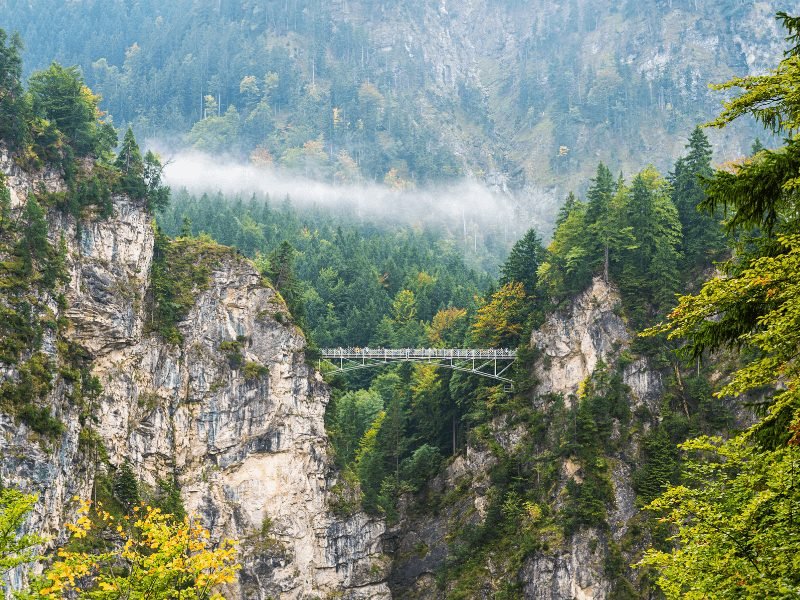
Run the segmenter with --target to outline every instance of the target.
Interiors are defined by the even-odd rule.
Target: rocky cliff
[[[140,204],[115,196],[111,216],[76,219],[57,209],[47,209],[48,236],[53,246],[64,240],[68,282],[51,290],[39,290],[35,306],[60,326],[43,330],[40,351],[53,366],[54,378],[39,404],[64,425],[55,436],[40,435],[6,409],[0,415],[0,474],[3,482],[40,494],[30,525],[57,538],[76,507],[72,497],[90,497],[100,472],[129,461],[143,484],[155,487],[162,480],[175,478],[187,511],[199,515],[215,539],[230,537],[240,540],[242,568],[238,584],[229,591],[231,598],[389,598],[385,583],[386,560],[381,553],[382,522],[360,513],[337,519],[329,510],[330,490],[335,481],[323,419],[329,392],[318,374],[305,362],[303,333],[285,317],[288,313],[281,297],[264,282],[252,266],[232,251],[215,246],[205,258],[211,266],[206,281],[195,289],[197,299],[177,326],[177,343],[170,343],[153,331],[151,268],[154,258],[154,233],[151,217]],[[12,219],[20,220],[25,200],[30,192],[60,192],[65,184],[53,173],[26,174],[4,150],[0,155],[0,166],[12,195]],[[66,369],[65,347],[77,349],[103,387],[89,405],[75,400],[77,385]],[[0,371],[0,383],[19,384],[30,352]],[[98,459],[100,447],[108,460]]]
[[[621,433],[630,424],[626,418],[609,416],[608,439],[591,464],[586,455],[570,446],[576,419],[581,419],[576,403],[588,394],[588,386],[602,387],[593,380],[614,379],[611,373],[617,373],[621,400],[631,412],[638,406],[652,406],[663,392],[660,374],[643,359],[628,358],[632,336],[621,316],[619,292],[596,277],[592,286],[561,311],[551,314],[530,339],[536,356],[533,368],[536,383],[526,405],[512,405],[472,435],[465,454],[455,458],[418,498],[405,498],[400,520],[387,531],[386,540],[394,559],[389,582],[396,598],[490,597],[500,590],[513,590],[513,596],[542,600],[617,598],[628,582],[633,545],[626,543],[626,555],[619,549],[638,513],[632,481],[633,465],[639,453],[639,436]],[[596,477],[609,485],[602,519],[576,527],[565,527],[572,515],[570,506],[577,487]],[[514,508],[514,487],[502,481],[515,478],[526,480],[519,488],[538,498],[537,503]],[[509,512],[513,514],[509,532],[497,513],[504,513],[507,524]],[[590,504],[579,505],[583,519]],[[485,527],[502,530],[496,538]]]
[[[774,14],[783,7],[779,2],[712,3],[678,0],[666,2],[627,2],[572,0],[564,3],[547,0],[492,2],[460,1],[373,3],[360,0],[337,0],[335,18],[365,26],[377,51],[386,57],[387,71],[423,73],[425,86],[414,93],[430,126],[476,174],[485,175],[488,183],[523,187],[537,210],[549,210],[541,205],[561,201],[560,192],[585,183],[600,159],[628,172],[644,167],[641,156],[667,161],[681,155],[689,129],[715,115],[723,98],[708,89],[708,83],[763,72],[781,56],[781,35]],[[721,158],[745,153],[757,131],[744,127],[710,133]],[[562,188],[553,200],[553,183]],[[673,165],[665,162],[656,166],[666,169]]]

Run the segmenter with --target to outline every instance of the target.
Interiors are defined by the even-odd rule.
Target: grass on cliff
[[[208,289],[213,271],[225,257],[233,256],[234,250],[213,241],[209,236],[201,234],[197,237],[179,237],[171,239],[162,233],[154,223],[155,233],[155,241],[151,277],[151,307],[149,329],[158,333],[169,343],[178,344],[182,342],[182,336],[177,325],[187,317],[199,294]]]

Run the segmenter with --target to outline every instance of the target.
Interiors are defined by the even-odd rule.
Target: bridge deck
[[[323,358],[366,359],[424,359],[429,358],[462,359],[507,360],[514,360],[516,356],[516,350],[510,349],[464,349],[414,348],[393,349],[385,348],[328,348],[320,350]]]
[[[516,350],[509,349],[417,348],[328,348],[321,350],[321,357],[332,363],[335,371],[344,372],[375,367],[396,362],[419,362],[469,373],[501,381],[511,386],[513,382],[509,372],[516,357]]]

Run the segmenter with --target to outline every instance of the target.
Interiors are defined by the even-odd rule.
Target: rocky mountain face
[[[536,429],[514,420],[514,414],[495,418],[484,435],[471,439],[465,454],[452,461],[441,475],[431,482],[422,499],[405,499],[398,522],[387,530],[387,551],[394,557],[389,582],[395,598],[443,598],[464,591],[464,576],[457,572],[448,581],[447,563],[455,558],[449,554],[465,531],[484,521],[490,508],[497,465],[530,447],[552,464],[556,474],[544,495],[553,511],[563,509],[569,481],[583,482],[587,465],[576,458],[545,453],[563,443],[554,429]],[[538,531],[541,547],[518,563],[503,564],[508,560],[501,547],[491,551],[484,567],[471,583],[466,597],[490,597],[510,578],[517,580],[516,592],[527,598],[539,600],[597,600],[618,597],[620,578],[631,577],[629,572],[611,573],[608,566],[639,512],[633,491],[631,460],[639,451],[637,435],[623,441],[615,452],[603,458],[613,494],[608,504],[606,526],[586,527],[569,534],[544,526]],[[581,388],[606,365],[613,365],[630,347],[632,336],[620,315],[620,296],[613,287],[597,277],[591,287],[564,309],[549,316],[544,324],[532,333],[531,346],[538,355],[534,369],[537,383],[530,399],[536,411],[552,422],[560,406],[573,404],[582,394]],[[621,367],[626,399],[632,411],[644,403],[655,410],[662,391],[661,375],[640,358]],[[636,549],[629,544],[624,553],[626,564],[632,563]],[[613,435],[619,438],[621,423],[617,423]]]
[[[389,598],[384,580],[388,561],[381,553],[382,522],[359,513],[340,519],[328,509],[335,478],[323,421],[329,390],[304,359],[305,340],[300,330],[288,321],[284,300],[263,282],[253,266],[229,250],[216,254],[209,278],[185,319],[178,323],[181,342],[168,343],[148,327],[154,234],[151,217],[140,205],[116,196],[111,217],[77,221],[56,209],[47,211],[50,242],[65,241],[69,280],[62,289],[40,294],[40,303],[53,319],[68,323],[61,341],[52,330],[44,330],[41,352],[64,372],[63,342],[80,346],[103,387],[90,410],[97,439],[87,440],[87,422],[73,399],[76,384],[58,375],[41,403],[64,425],[63,433],[52,439],[42,436],[4,410],[0,415],[0,475],[5,485],[14,485],[40,495],[29,526],[57,538],[76,507],[72,497],[91,498],[94,482],[104,467],[97,448],[103,448],[111,468],[129,460],[141,482],[152,487],[174,475],[187,511],[199,515],[215,539],[226,537],[239,539],[243,570],[229,597],[246,599],[331,597],[354,598]],[[0,162],[11,192],[13,218],[19,219],[25,200],[33,190],[59,191],[65,184],[53,173],[28,174],[19,169],[4,150]],[[20,380],[19,367],[0,372],[0,383]]]
[[[584,184],[600,159],[627,173],[640,169],[652,160],[665,161],[657,166],[664,171],[672,166],[668,161],[680,155],[691,127],[711,119],[718,111],[723,97],[707,88],[709,83],[763,72],[780,57],[783,40],[774,14],[784,6],[775,1],[717,3],[675,0],[667,2],[498,1],[372,3],[342,0],[334,17],[364,25],[370,31],[373,44],[385,56],[389,69],[401,73],[417,67],[424,72],[425,85],[414,92],[430,123],[465,162],[494,185],[524,190],[541,204],[547,204],[548,194]],[[711,134],[721,160],[746,153],[757,130],[744,126]]]
[[[219,113],[232,106],[242,115],[241,133],[212,142],[218,151],[266,145],[279,163],[287,148],[322,139],[332,161],[341,148],[363,161],[368,177],[381,180],[389,167],[429,182],[453,173],[452,167],[500,192],[514,192],[526,212],[543,227],[551,223],[556,209],[570,188],[580,194],[601,160],[628,177],[652,161],[665,174],[683,152],[690,130],[718,114],[724,95],[708,89],[708,84],[764,71],[781,57],[783,41],[774,13],[788,7],[777,0],[711,2],[707,0],[529,0],[403,0],[337,0],[327,3],[177,0],[169,5],[149,0],[131,3],[57,2],[50,0],[0,0],[0,11],[9,30],[19,29],[27,43],[26,70],[44,67],[54,60],[79,64],[117,123],[132,123],[142,139],[184,135],[204,118],[203,94],[212,94]],[[742,123],[711,134],[718,162],[747,154],[755,137],[764,133],[752,124]],[[253,102],[244,78],[261,81],[268,72],[280,73],[280,84],[269,103],[269,127],[262,133],[245,116]],[[359,126],[376,121],[374,139],[360,139]],[[367,169],[371,154],[385,154],[385,164]],[[454,159],[425,166],[440,150]],[[48,13],[58,26],[40,17]],[[370,97],[381,109],[371,110]]]

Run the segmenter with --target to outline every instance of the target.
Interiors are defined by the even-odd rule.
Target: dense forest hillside
[[[167,4],[150,0],[112,1],[1,0],[4,27],[21,32],[26,40],[25,71],[46,67],[52,60],[79,65],[89,86],[103,97],[102,105],[121,127],[131,123],[140,138],[166,138],[214,153],[231,152],[262,162],[274,162],[320,178],[417,183],[473,175],[499,189],[516,189],[525,204],[536,204],[542,222],[549,222],[569,188],[582,189],[600,159],[615,172],[635,173],[651,161],[663,171],[679,154],[688,131],[714,115],[721,97],[707,89],[707,83],[761,71],[781,57],[780,35],[773,17],[780,2],[698,2],[694,0],[603,2],[496,1],[469,3],[438,1],[376,2],[216,1],[178,0]],[[745,154],[755,135],[753,124],[742,123],[712,137],[720,161]]]
[[[492,599],[790,598],[799,597],[800,423],[800,17],[768,15],[770,4],[628,3],[589,14],[582,3],[425,4],[175,3],[150,20],[147,2],[97,3],[40,4],[30,1],[13,14],[31,27],[46,11],[87,32],[86,14],[139,19],[124,34],[165,29],[158,61],[122,39],[125,67],[95,64],[118,85],[117,108],[131,126],[119,131],[79,67],[52,62],[24,77],[21,38],[0,28],[0,595],[25,600],[74,598],[301,599]],[[599,105],[600,70],[581,71],[566,123],[611,154],[587,168],[568,146],[556,153],[574,172],[549,162],[542,177],[579,182],[555,212],[549,243],[522,213],[488,200],[477,213],[496,212],[492,222],[467,221],[476,183],[437,188],[432,181],[480,172],[498,190],[529,186],[523,130],[514,105],[492,104],[515,93],[519,40],[546,40],[556,24],[600,51],[618,51],[612,29],[632,59],[619,62]],[[254,164],[220,160],[204,178],[274,172],[301,187],[363,191],[357,203],[299,201],[257,185],[255,193],[169,189],[161,157],[139,147],[133,125],[212,153],[239,152]],[[664,115],[702,111],[705,95],[681,106],[670,60],[729,44],[744,49],[739,66],[696,55],[716,76],[735,66],[742,74],[717,87],[728,98],[707,128],[694,124],[673,138]],[[201,82],[196,120],[178,94],[160,97],[150,113],[128,85],[157,82],[179,54],[213,31],[233,49],[229,55],[183,53],[187,88]],[[748,120],[759,125],[773,150],[754,140],[717,168],[713,161],[746,137],[712,135]],[[662,80],[633,69],[645,47],[632,23],[658,38]],[[253,38],[252,49],[268,53],[244,72],[283,60],[286,69],[222,79]],[[463,194],[446,224],[430,209],[411,220],[388,205],[439,199],[443,205]],[[514,357],[504,369],[471,355],[462,362],[438,362],[432,349]],[[582,62],[554,50],[545,43],[550,84]],[[326,360],[317,345],[347,347],[359,370]],[[366,346],[404,351],[370,364],[361,349]],[[631,162],[637,137],[663,144]],[[650,130],[614,113],[628,107],[632,121],[651,111]],[[637,72],[656,95],[635,94]],[[486,83],[493,64],[508,86]],[[179,21],[191,28],[185,37],[170,35]],[[205,56],[201,77],[192,72],[195,56]],[[624,102],[609,103],[619,89],[632,92]],[[248,105],[223,107],[223,93]],[[541,115],[555,115],[552,92]],[[505,163],[492,162],[502,144]]]

